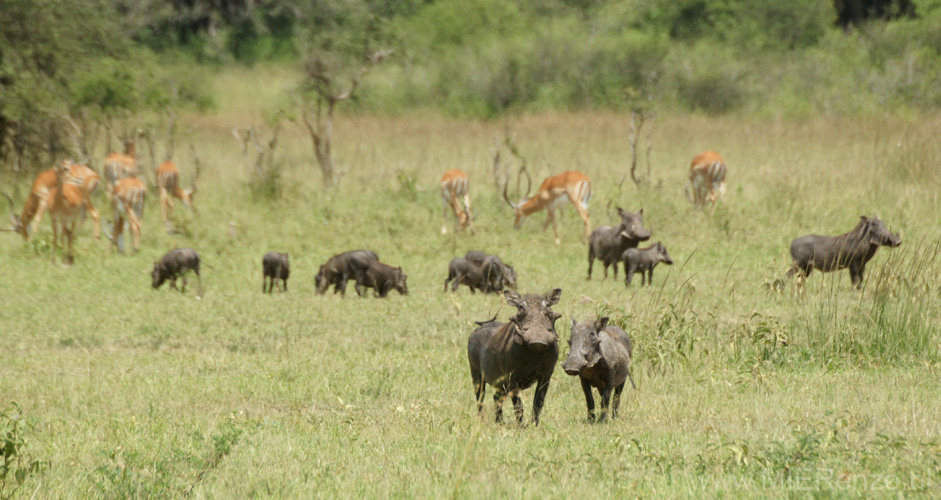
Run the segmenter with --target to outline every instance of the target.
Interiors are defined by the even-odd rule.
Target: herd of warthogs
[[[479,413],[483,407],[486,384],[493,387],[497,422],[502,419],[502,404],[510,396],[517,421],[523,423],[523,404],[519,392],[535,385],[532,420],[537,425],[559,355],[559,340],[554,323],[562,316],[551,308],[560,301],[562,290],[557,288],[545,294],[518,294],[516,270],[499,256],[471,250],[449,262],[443,292],[458,292],[462,284],[472,293],[503,294],[507,304],[517,309],[505,323],[493,319],[479,323],[468,340],[468,360]],[[641,272],[641,285],[652,285],[653,269],[661,262],[672,266],[673,260],[660,240],[641,249],[640,244],[651,240],[652,231],[644,225],[644,209],[632,213],[617,207],[618,223],[591,229],[587,208],[591,192],[589,177],[576,171],[545,178],[538,193],[515,204],[508,199],[505,184],[503,196],[513,209],[517,230],[527,216],[541,210],[548,211],[544,231],[551,222],[559,243],[554,216],[558,203],[567,200],[574,204],[584,222],[588,246],[588,276],[590,280],[595,259],[602,261],[605,279],[611,266],[616,280],[619,266],[623,264],[625,284],[629,288],[635,274]],[[586,400],[589,421],[596,419],[593,389],[598,389],[601,399],[600,420],[617,417],[620,397],[627,380],[636,388],[631,372],[634,345],[626,332],[603,317],[572,322],[568,356],[561,365],[565,373],[579,378]],[[37,177],[21,216],[14,215],[14,200],[4,193],[10,205],[12,227],[3,231],[17,231],[28,240],[45,211],[50,212],[56,244],[60,226],[69,245],[67,262],[72,263],[71,241],[86,210],[98,224],[98,215],[88,198],[100,181],[94,170],[65,160]],[[866,265],[880,246],[900,246],[900,234],[892,234],[878,217],[863,216],[854,229],[839,236],[806,235],[793,240],[789,248],[793,263],[785,278],[798,274],[800,283],[816,269],[824,273],[848,268],[853,287],[862,287]],[[383,263],[375,251],[361,248],[334,255],[319,267],[314,279],[316,294],[323,295],[332,285],[334,292],[344,295],[349,280],[354,280],[356,293],[362,297],[370,287],[375,297],[387,297],[392,290],[408,296],[407,276],[402,268]],[[131,143],[127,168],[109,156],[105,174],[117,224],[123,226],[121,216],[128,217],[137,251],[144,193],[143,184],[136,179]],[[687,196],[699,210],[711,202],[713,210],[725,191],[726,164],[717,152],[707,151],[695,157],[690,167]],[[196,275],[201,297],[200,256],[191,248],[172,249],[153,265],[152,284],[155,290],[169,280],[170,288],[185,292],[188,272]],[[445,234],[448,208],[453,209],[459,231],[471,226],[468,176],[460,170],[449,170],[441,180],[445,222],[441,231]],[[286,292],[291,270],[288,253],[268,252],[262,259],[263,293]],[[196,188],[183,191],[178,185],[178,172],[173,164],[160,167],[169,174],[158,176],[164,220],[170,232],[169,216],[174,196],[190,208]],[[130,179],[138,182],[132,187],[125,186]],[[116,227],[113,239],[116,243],[120,228]],[[176,279],[182,278],[182,288],[177,288]]]

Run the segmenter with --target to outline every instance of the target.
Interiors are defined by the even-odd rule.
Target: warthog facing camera
[[[538,425],[551,377],[558,359],[558,337],[555,331],[555,322],[561,315],[551,310],[551,306],[558,303],[561,295],[561,289],[556,289],[544,295],[533,294],[521,295],[511,289],[504,292],[508,304],[517,308],[517,314],[506,323],[501,323],[494,320],[478,323],[480,327],[471,334],[468,343],[468,359],[478,407],[478,413],[482,412],[486,384],[493,386],[495,391],[494,398],[497,423],[502,421],[502,406],[507,394],[512,398],[518,423],[523,424],[523,405],[519,393],[535,383],[536,387],[533,404],[533,424]]]
[[[562,367],[567,374],[579,377],[586,400],[589,421],[595,422],[595,407],[592,392],[592,387],[598,388],[601,398],[601,413],[600,420],[604,421],[608,413],[612,389],[614,393],[614,402],[611,408],[611,417],[616,419],[621,396],[626,380],[630,379],[632,386],[636,389],[630,370],[632,359],[632,344],[627,334],[619,327],[608,323],[609,319],[605,317],[597,320],[588,320],[578,323],[573,319],[571,336],[569,340],[570,352]]]

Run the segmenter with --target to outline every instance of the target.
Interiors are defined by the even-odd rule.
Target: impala
[[[585,225],[584,235],[587,239],[591,232],[591,227],[588,209],[588,204],[591,194],[590,180],[587,176],[579,172],[570,171],[546,178],[542,183],[537,194],[514,204],[507,198],[507,189],[508,181],[504,186],[504,199],[513,209],[515,213],[514,229],[520,229],[526,217],[543,209],[547,210],[547,218],[544,224],[543,231],[551,223],[554,231],[556,244],[560,244],[555,216],[555,211],[563,202],[571,201]],[[527,188],[527,197],[529,193]]]
[[[456,230],[459,231],[466,227],[470,227],[471,217],[471,213],[469,193],[469,181],[466,173],[457,169],[447,170],[440,182],[443,205],[443,222],[441,230],[442,235],[447,233],[447,213],[449,205],[452,210],[456,219]],[[463,199],[463,210],[461,207],[459,199]]]
[[[726,165],[724,159],[715,151],[707,150],[696,156],[691,163],[689,174],[690,181],[686,189],[687,198],[698,208],[703,208],[707,202],[712,204],[712,213],[715,209],[717,198],[723,197],[725,192]]]
[[[136,153],[136,148],[134,140],[125,140],[125,154],[116,153],[112,153],[107,156],[105,160],[104,173],[106,180],[106,185],[109,196],[112,194],[115,187],[120,180],[129,177],[135,177],[139,174],[135,157]]]
[[[49,191],[49,200],[48,209],[52,222],[54,238],[54,244],[57,239],[57,228],[61,227],[64,238],[67,242],[68,247],[65,261],[70,264],[74,262],[73,240],[81,215],[83,204],[83,194],[81,189],[75,184],[65,181],[69,174],[71,162],[66,161],[58,164],[55,169],[55,187]]]
[[[50,194],[56,185],[56,167],[42,172],[35,178],[29,195],[23,208],[22,214],[18,217],[13,214],[14,209],[12,200],[4,193],[11,205],[11,219],[12,227],[2,231],[14,231],[19,233],[28,240],[30,234],[35,232],[49,206],[51,200]],[[80,165],[67,160],[61,163],[67,169],[63,181],[78,186],[82,194],[83,207],[95,222],[94,234],[96,238],[100,238],[100,228],[99,213],[92,204],[90,197],[100,183],[100,178],[95,171],[84,165]]]
[[[128,177],[121,180],[114,186],[111,196],[114,219],[114,233],[111,241],[116,248],[119,244],[119,239],[124,229],[124,222],[128,223],[132,238],[132,247],[135,252],[139,250],[140,234],[143,206],[146,193],[146,188],[142,181],[135,177]]]
[[[179,199],[188,209],[192,210],[192,199],[197,190],[196,177],[193,180],[191,189],[187,190],[182,189],[179,185],[180,175],[177,167],[172,161],[166,161],[158,168],[156,178],[159,191],[161,210],[163,220],[169,231],[170,226],[169,219],[172,214],[174,203],[173,197]]]

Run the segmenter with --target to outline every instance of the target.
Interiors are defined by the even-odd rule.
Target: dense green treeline
[[[69,116],[110,127],[132,118],[156,123],[175,109],[213,107],[204,75],[216,67],[273,62],[301,67],[313,58],[332,67],[337,78],[377,49],[392,49],[392,56],[365,80],[353,103],[361,109],[385,113],[431,107],[462,116],[495,116],[506,112],[641,107],[662,110],[780,115],[865,115],[934,110],[941,104],[941,0],[791,0],[628,0],[465,1],[431,0],[235,0],[107,1],[0,0],[0,153],[5,164],[27,164],[70,144],[61,117]]]

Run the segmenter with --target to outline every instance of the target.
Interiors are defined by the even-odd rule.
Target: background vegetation
[[[0,444],[6,453],[0,494],[39,498],[502,497],[742,497],[931,495],[941,483],[941,397],[936,383],[941,362],[941,239],[941,127],[930,69],[938,57],[935,4],[926,1],[844,29],[830,3],[810,2],[791,12],[757,1],[752,12],[737,2],[466,2],[464,11],[446,2],[225,2],[71,2],[0,0],[0,38],[4,148],[2,186],[21,203],[34,171],[74,149],[63,114],[101,130],[88,143],[94,165],[119,136],[142,127],[159,138],[175,113],[180,134],[176,157],[186,188],[193,174],[192,141],[203,166],[194,214],[177,205],[174,236],[163,231],[154,189],[148,191],[140,254],[121,256],[84,227],[77,241],[75,266],[61,267],[46,220],[30,243],[6,232],[0,240]],[[441,293],[448,260],[471,249],[498,253],[517,268],[523,293],[563,288],[558,329],[564,346],[572,319],[607,314],[635,338],[637,391],[626,391],[620,420],[604,425],[588,425],[579,383],[557,369],[539,428],[496,425],[476,415],[464,349],[475,320],[510,315],[499,296]],[[644,208],[646,222],[677,263],[657,268],[653,287],[625,289],[621,280],[584,279],[587,265],[579,218],[564,208],[557,248],[536,215],[518,233],[493,181],[490,148],[507,124],[536,179],[571,167],[593,179],[593,225],[612,223],[615,207]],[[348,69],[375,47],[392,47],[394,56],[375,68],[336,126],[334,156],[345,174],[336,189],[323,190],[307,133],[293,113],[310,58]],[[847,232],[862,214],[878,214],[904,238],[902,247],[878,251],[861,292],[851,290],[846,272],[812,276],[804,293],[775,287],[789,265],[787,245],[797,235]],[[408,273],[410,296],[383,300],[313,295],[313,274],[332,253],[366,246]],[[690,158],[707,147],[722,152],[729,164],[728,196],[712,218],[692,210],[682,193]],[[167,249],[192,245],[203,255],[205,297],[149,289],[151,264]],[[445,168],[462,168],[471,176],[476,232],[441,236],[438,179]],[[624,180],[629,159],[627,110],[641,105],[657,110],[649,176],[639,188]],[[261,296],[260,258],[269,250],[290,252],[293,272],[287,294]],[[254,145],[244,155],[231,130],[252,125],[264,149],[279,124],[280,138],[257,175]],[[107,215],[107,199],[100,192],[93,201]]]

